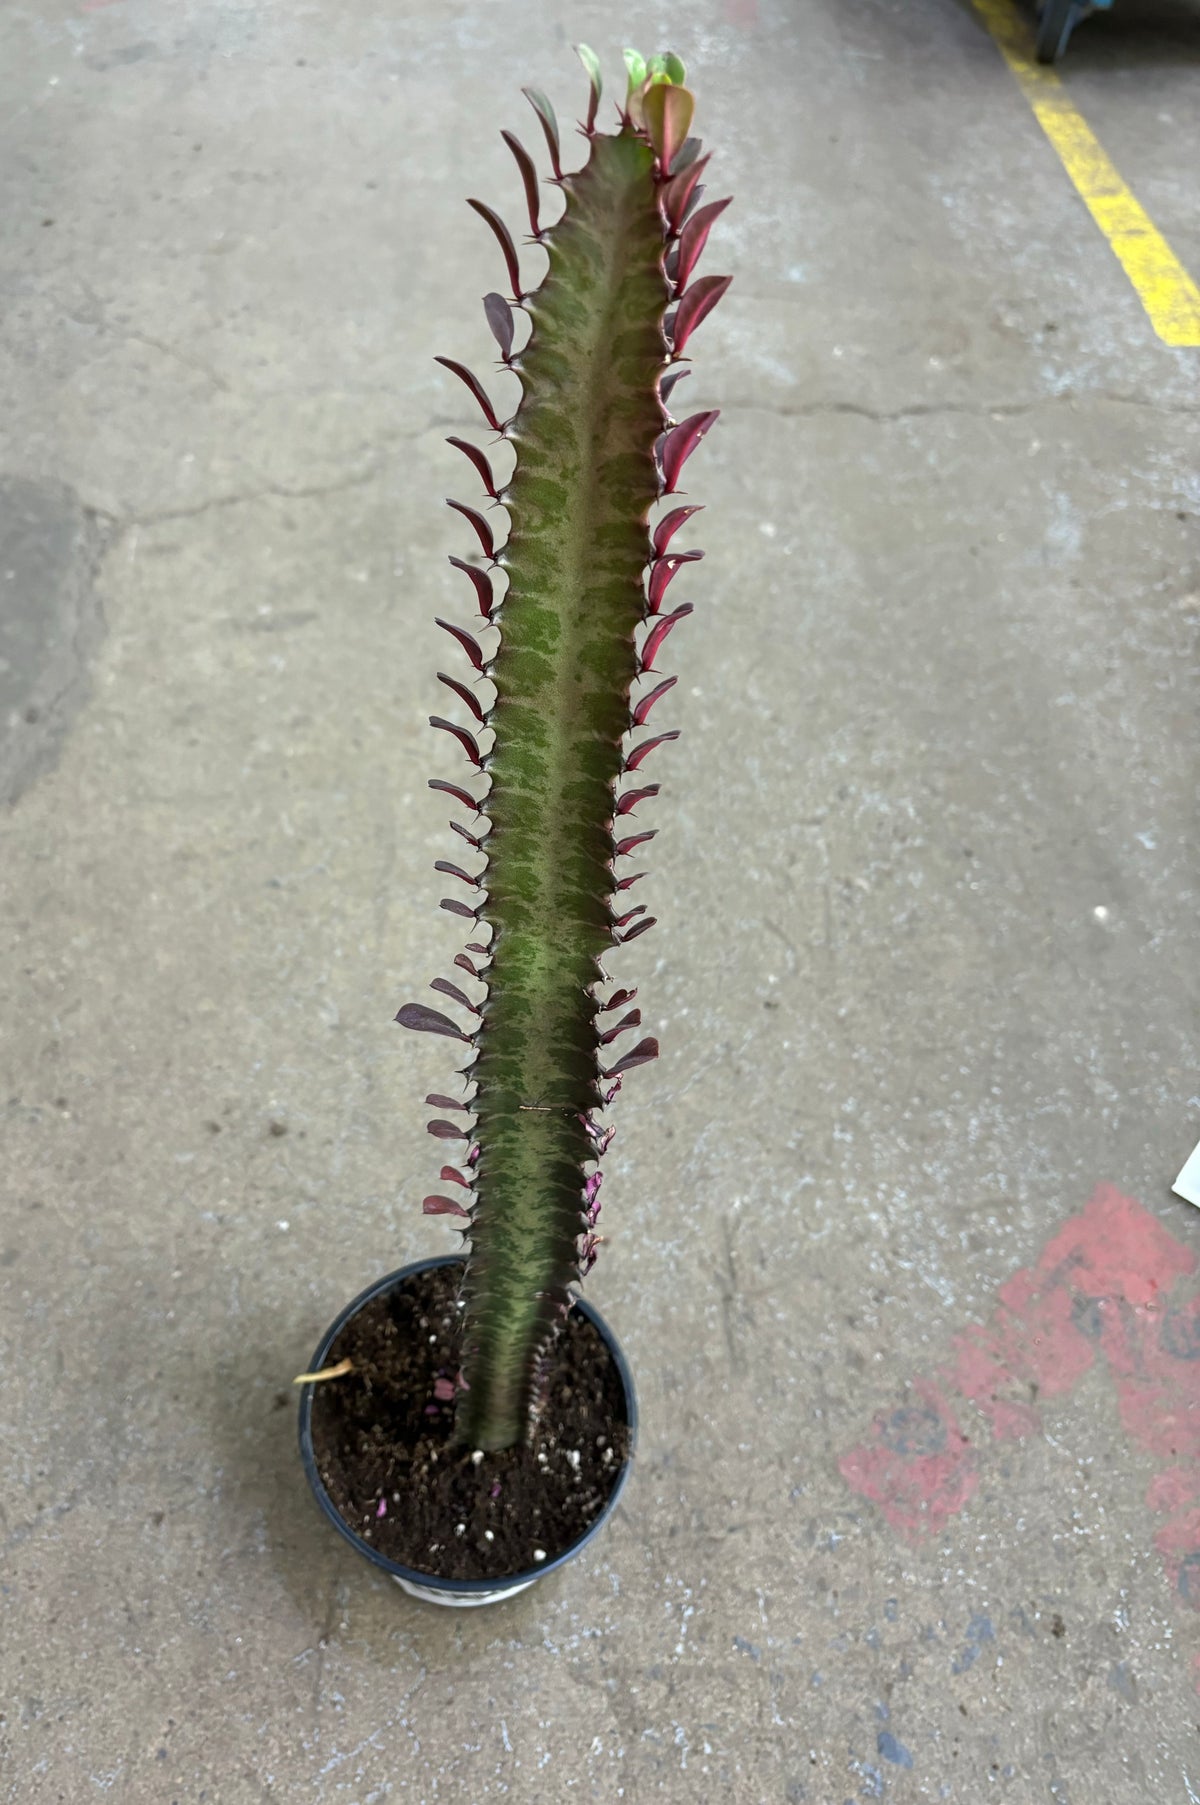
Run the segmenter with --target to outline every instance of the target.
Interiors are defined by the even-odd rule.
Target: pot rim
[[[334,1505],[318,1472],[312,1434],[312,1412],[316,1386],[310,1381],[301,1388],[298,1428],[301,1461],[310,1486],[324,1515],[344,1539],[376,1567],[400,1581],[464,1598],[514,1590],[555,1571],[577,1555],[605,1524],[619,1502],[631,1470],[638,1425],[636,1398],[631,1371],[614,1333],[591,1302],[575,1295],[571,1306],[595,1326],[612,1360],[621,1382],[630,1447],[603,1508],[587,1529],[555,1557],[511,1574],[472,1579],[443,1578],[389,1559],[351,1528]],[[318,1343],[308,1370],[320,1371],[340,1330],[369,1303],[404,1280],[434,1269],[465,1264],[462,1256],[450,1254],[414,1261],[369,1285],[344,1307]]]

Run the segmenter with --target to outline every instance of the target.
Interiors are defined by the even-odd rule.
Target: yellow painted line
[[[1121,177],[1078,109],[1074,106],[1055,71],[1036,62],[1031,32],[1012,0],[973,0],[973,5],[994,38],[1032,110],[1075,187],[1124,270],[1160,339],[1170,347],[1200,348],[1200,289]]]

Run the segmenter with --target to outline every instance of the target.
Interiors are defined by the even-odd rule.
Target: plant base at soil
[[[572,1545],[599,1516],[626,1460],[629,1442],[620,1376],[597,1330],[577,1312],[568,1317],[552,1349],[545,1405],[528,1445],[482,1455],[455,1442],[453,1388],[459,1368],[458,1270],[444,1267],[417,1274],[389,1294],[372,1301],[345,1326],[328,1354],[329,1365],[349,1356],[354,1371],[316,1388],[311,1429],[320,1478],[346,1524],[384,1556],[439,1579],[500,1578],[534,1569]]]

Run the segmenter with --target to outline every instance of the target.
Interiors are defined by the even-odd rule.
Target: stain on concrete
[[[87,694],[89,666],[105,629],[94,578],[110,532],[99,516],[84,507],[75,491],[61,483],[0,475],[0,804],[14,804],[41,775],[55,766],[68,731]]]

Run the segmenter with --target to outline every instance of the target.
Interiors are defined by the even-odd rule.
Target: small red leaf
[[[518,167],[524,187],[531,234],[536,238],[540,238],[539,210],[540,202],[538,178],[536,168],[531,157],[519,140],[509,130],[502,130],[501,136],[513,155]]]
[[[680,167],[662,189],[659,198],[661,208],[673,230],[679,231],[683,223],[689,202],[709,159],[703,156],[684,167]]]
[[[663,680],[637,703],[633,709],[631,717],[631,726],[638,727],[644,725],[655,703],[678,682],[678,676],[672,676]]]
[[[425,1101],[428,1106],[470,1113],[472,1105],[438,1094],[434,1093],[426,1096]]]
[[[494,591],[488,574],[456,556],[451,555],[448,559],[452,566],[466,573],[474,586],[481,615],[486,620],[490,620],[495,603]]]
[[[633,1049],[622,1056],[612,1067],[602,1071],[601,1076],[606,1079],[613,1078],[641,1064],[651,1061],[659,1056],[659,1044],[655,1038],[647,1037],[637,1044]]]
[[[675,386],[681,381],[690,376],[692,372],[689,368],[681,367],[670,371],[659,379],[659,396],[662,404],[665,409]]]
[[[602,1033],[599,1038],[599,1045],[603,1046],[609,1044],[622,1033],[641,1025],[642,1018],[640,1010],[635,1008],[625,1015],[618,1024]]]
[[[689,603],[682,605],[669,615],[658,617],[642,645],[639,663],[639,673],[646,673],[652,670],[654,659],[674,625],[693,612],[693,605]]]
[[[439,671],[436,677],[459,697],[481,724],[486,724],[486,718],[482,705],[469,687],[450,675]]]
[[[436,860],[433,868],[442,874],[455,876],[472,888],[478,889],[480,885],[480,879],[472,876],[451,862],[444,860]],[[447,981],[439,979],[432,982],[431,987],[444,989]]]
[[[618,989],[607,1002],[599,1006],[598,1013],[604,1013],[620,1007],[629,1002],[633,1001],[637,994],[637,987]]]
[[[618,929],[623,928],[638,916],[646,913],[647,905],[639,904],[619,917],[613,919],[612,926]]]
[[[483,482],[487,494],[493,499],[500,499],[489,461],[481,450],[469,442],[457,437],[452,436],[447,438],[446,442],[464,453],[472,464]]]
[[[690,337],[696,328],[717,304],[731,285],[732,276],[707,276],[699,279],[680,301],[675,313],[671,334],[675,357],[681,356]]]
[[[446,504],[467,519],[478,537],[484,556],[492,560],[495,555],[495,544],[490,525],[485,516],[476,509],[447,497]]]
[[[480,804],[462,787],[446,780],[439,778],[427,780],[428,786],[433,790],[449,794],[465,806],[473,810],[476,814],[480,813]]]
[[[422,1208],[424,1215],[450,1215],[469,1220],[469,1212],[454,1200],[438,1195],[430,1195],[423,1200]]]
[[[434,360],[460,378],[479,405],[489,426],[498,433],[503,431],[502,423],[498,419],[492,404],[481,384],[471,371],[455,360],[437,355]]]
[[[463,826],[459,823],[452,820],[448,823],[451,830],[461,837],[477,851],[483,851],[483,841],[478,837],[472,834]]]
[[[640,845],[646,843],[657,836],[658,829],[644,831],[627,837],[617,841],[614,847],[614,857],[628,856]],[[611,1002],[606,1007],[613,1007]]]
[[[435,1119],[426,1124],[427,1132],[436,1138],[447,1140],[453,1139],[469,1140],[470,1136],[467,1130],[451,1122],[439,1119]]]
[[[472,1190],[474,1188],[470,1180],[454,1167],[447,1165],[441,1168],[439,1177],[442,1182],[453,1182],[468,1190]]]
[[[644,760],[646,756],[658,746],[667,742],[677,740],[680,736],[680,730],[670,730],[642,742],[629,753],[624,762],[624,770],[629,771],[636,770]]]
[[[652,544],[655,554],[660,557],[664,554],[671,540],[689,518],[703,509],[699,503],[673,508],[662,518],[655,528],[652,537]],[[470,511],[459,508],[469,517]],[[452,502],[448,505],[458,507],[461,505]]]
[[[504,256],[512,290],[512,297],[517,300],[521,299],[520,272],[518,255],[510,233],[504,221],[486,204],[475,199],[468,199],[468,204],[489,226],[496,237]]]
[[[643,870],[622,878],[617,882],[615,889],[619,892],[626,891],[646,876],[647,872]]]
[[[670,493],[676,490],[679,476],[688,457],[719,417],[719,410],[707,410],[690,416],[669,431],[662,446],[661,461],[663,476],[663,493]],[[699,292],[699,284],[694,292]]]
[[[668,553],[655,560],[651,567],[647,590],[647,599],[650,613],[658,614],[666,591],[678,570],[683,564],[701,560],[705,554],[699,549],[678,553]]]
[[[640,801],[656,796],[660,791],[661,785],[655,784],[623,794],[618,800],[615,807],[615,817],[620,817],[630,812]]]
[[[546,139],[555,180],[562,181],[561,156],[558,127],[555,113],[551,103],[540,91],[526,87],[523,92],[538,116]]]
[[[514,323],[510,304],[504,297],[494,292],[490,292],[482,298],[488,325],[496,340],[504,362],[510,364],[514,337]]]
[[[444,898],[440,900],[439,906],[446,911],[463,917],[467,919],[477,919],[477,912],[464,903],[452,898]]]
[[[483,769],[483,761],[478,745],[473,736],[468,730],[438,716],[430,716],[429,721],[432,726],[450,733],[457,739],[470,759],[479,769]]]
[[[732,196],[723,200],[710,203],[694,213],[683,227],[678,246],[678,259],[675,274],[677,292],[682,294],[697,262],[703,251],[713,224],[731,202]]]
[[[436,623],[455,638],[463,648],[474,667],[482,673],[485,668],[484,655],[477,641],[463,629],[436,616]]]
[[[424,1004],[412,1003],[403,1006],[394,1019],[400,1024],[411,1030],[438,1033],[471,1044],[471,1038],[466,1034],[446,1015]]]
[[[645,919],[637,923],[622,935],[618,936],[619,944],[625,944],[631,941],[656,924],[656,917],[646,917]]]

